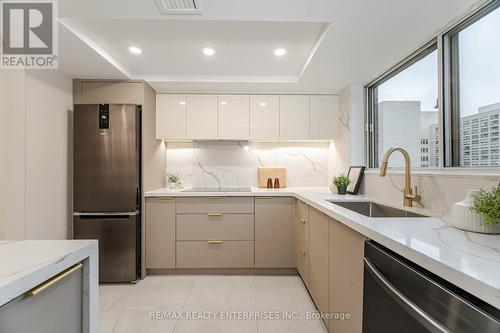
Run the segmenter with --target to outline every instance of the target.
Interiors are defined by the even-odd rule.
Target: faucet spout
[[[417,186],[414,191],[412,188],[411,181],[411,161],[409,153],[405,149],[398,147],[387,149],[380,167],[380,176],[385,177],[387,173],[388,163],[390,157],[393,153],[397,151],[401,153],[405,160],[405,186],[404,191],[403,202],[404,206],[411,207],[413,206],[413,201],[420,202],[421,198],[417,193]]]

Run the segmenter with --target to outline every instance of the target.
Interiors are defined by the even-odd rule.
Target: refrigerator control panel
[[[99,129],[109,129],[110,122],[109,115],[109,104],[100,104],[99,107]]]

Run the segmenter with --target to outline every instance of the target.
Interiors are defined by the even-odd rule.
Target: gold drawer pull
[[[299,248],[299,253],[304,256],[305,256],[306,253],[304,249],[303,248]]]
[[[299,221],[304,224],[307,222],[302,218],[299,217]]]
[[[206,215],[211,216],[223,216],[223,213],[209,213]]]
[[[57,275],[51,278],[25,293],[25,296],[28,297],[34,296],[38,294],[56,283],[62,280],[71,274],[84,266],[80,263],[69,268]]]
[[[223,199],[223,197],[221,196],[210,196],[206,198],[210,199]]]
[[[256,197],[256,199],[271,199],[274,197],[268,196],[258,196],[260,197]]]
[[[225,242],[222,240],[210,240],[206,242],[209,244],[221,244]]]

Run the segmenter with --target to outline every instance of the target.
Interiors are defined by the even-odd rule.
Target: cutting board
[[[263,167],[259,167],[258,170],[258,187],[261,188],[266,188],[267,186],[267,179],[270,178],[273,180],[273,185],[274,183],[274,179],[279,178],[280,188],[285,188],[286,186],[286,168],[279,168]]]

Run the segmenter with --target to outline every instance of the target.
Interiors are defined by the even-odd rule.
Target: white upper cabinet
[[[179,140],[266,140],[272,141],[279,140],[285,141],[330,140],[339,138],[339,97],[334,95],[219,95],[197,94],[157,94],[156,111],[156,139]]]
[[[285,140],[309,140],[309,95],[282,95],[280,98],[280,139]]]
[[[187,139],[205,139],[209,140],[218,138],[217,103],[217,95],[187,95]]]
[[[254,95],[250,97],[250,139],[261,140],[279,140],[279,126],[280,128],[279,119],[279,96],[271,95]]]
[[[249,116],[249,95],[218,95],[218,138],[221,139],[231,140],[238,139],[249,139],[250,134],[249,131],[249,125],[250,121]]]
[[[310,140],[326,140],[338,138],[339,134],[338,124],[339,112],[339,100],[338,96],[326,95],[315,95],[310,97]]]
[[[187,138],[186,131],[186,95],[176,94],[158,94],[156,100],[156,139],[168,139],[172,140],[185,139]]]

